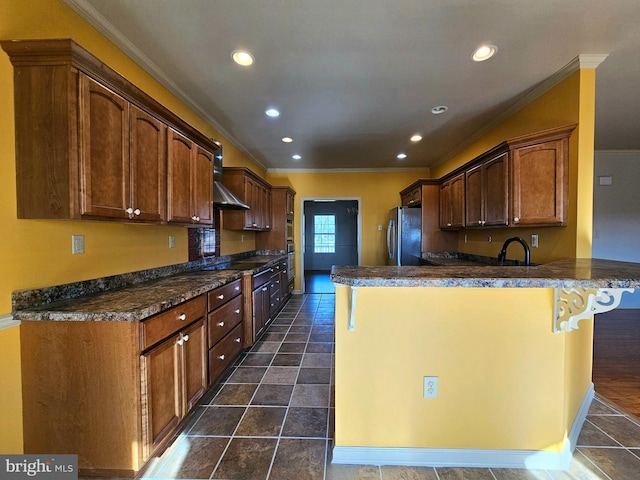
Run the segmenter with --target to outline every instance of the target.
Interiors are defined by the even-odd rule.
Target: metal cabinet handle
[[[267,287],[263,287],[262,291],[267,291]]]
[[[137,208],[133,211],[134,215],[139,216],[141,212],[140,209]]]
[[[451,223],[447,223],[447,226],[450,227],[453,225]]]
[[[189,335],[187,334],[188,335],[184,335],[183,338],[186,343],[189,339]]]
[[[221,360],[224,360],[225,359],[225,355],[224,354],[217,357]]]
[[[181,337],[177,340],[177,344],[181,346],[182,346],[184,341],[183,337]]]
[[[235,289],[237,291],[241,290],[240,289],[240,286],[236,286]]]
[[[513,221],[516,223],[520,222],[519,221],[519,217],[514,217]]]
[[[185,313],[181,313],[183,314],[180,314],[178,318],[180,319],[178,320],[185,321],[187,317]]]
[[[217,298],[221,300],[224,299],[224,295],[222,294],[218,295]]]
[[[240,343],[241,342],[241,338],[239,337],[235,339],[236,344],[237,343]]]
[[[236,314],[240,314],[240,309],[236,309],[235,312]]]
[[[192,221],[197,222],[201,221],[200,220],[200,217],[196,215],[194,215],[191,217]]]
[[[223,320],[222,322],[218,322],[217,324],[219,327],[223,327],[225,324],[225,323]]]

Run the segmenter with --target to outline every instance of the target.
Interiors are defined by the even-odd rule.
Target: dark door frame
[[[300,259],[300,270],[301,292],[305,294],[305,279],[304,275],[305,267],[304,263],[306,235],[306,218],[304,205],[306,201],[323,201],[327,202],[338,201],[356,201],[358,206],[357,223],[357,247],[358,265],[360,265],[362,252],[361,251],[362,228],[361,205],[362,201],[361,197],[335,197],[306,197],[300,198],[301,212],[301,241],[300,252],[298,255]]]

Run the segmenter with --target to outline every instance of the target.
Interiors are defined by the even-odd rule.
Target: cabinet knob
[[[217,325],[221,327],[222,327],[226,324],[225,323],[223,320],[222,322],[218,322]]]
[[[453,225],[451,223],[447,223],[447,226],[450,227]]]
[[[518,223],[519,221],[519,217],[514,217],[513,221],[515,222],[513,223]]]
[[[235,312],[236,314],[240,314],[240,309],[236,309]]]
[[[200,220],[200,217],[196,215],[194,215],[191,217],[192,221],[197,222],[201,221]]]
[[[252,224],[253,227],[257,227],[257,224],[255,223]]]
[[[184,341],[182,337],[178,339],[177,342],[178,345],[182,346]]]
[[[237,291],[241,290],[240,289],[240,286],[236,286],[235,289]]]
[[[189,339],[189,335],[187,334],[188,335],[184,335],[183,338],[186,343]]]
[[[478,222],[479,225],[482,225],[483,223],[482,219],[481,221],[480,219]]]
[[[262,290],[263,292],[267,291],[267,287],[263,287]]]
[[[414,203],[415,200],[411,200],[410,199],[409,204]]]
[[[133,211],[134,215],[139,216],[141,212],[140,209],[137,208]]]
[[[224,295],[222,294],[218,295],[217,298],[221,300],[224,299]]]
[[[130,207],[125,210],[127,214],[132,215],[133,213],[133,208]]]
[[[217,357],[221,360],[224,360],[225,359],[225,355],[224,354]]]
[[[183,314],[180,314],[178,318],[182,321],[185,321],[187,317],[185,313],[181,313]]]
[[[241,338],[239,337],[235,339],[236,344],[237,343],[240,343],[241,342]]]

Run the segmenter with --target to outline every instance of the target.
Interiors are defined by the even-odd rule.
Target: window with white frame
[[[314,228],[314,253],[335,253],[336,235],[336,215],[314,215],[314,220],[313,224]]]

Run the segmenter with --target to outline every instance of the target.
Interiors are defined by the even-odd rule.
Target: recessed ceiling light
[[[422,136],[419,134],[413,134],[415,135],[411,136],[410,141],[414,142],[418,142],[422,140]]]
[[[431,109],[431,113],[436,115],[444,113],[448,110],[448,107],[443,105],[444,106],[438,106],[434,107]]]
[[[481,62],[487,60],[492,57],[497,53],[498,48],[494,45],[482,45],[474,51],[472,55],[472,59],[477,62]]]
[[[402,160],[408,157],[407,156],[405,153],[399,153],[397,156],[398,159]]]
[[[232,59],[238,64],[242,66],[248,66],[254,64],[254,58],[250,52],[243,50],[237,50],[231,53]]]
[[[293,156],[292,154],[292,159],[296,160],[300,160],[302,157],[302,156],[298,154],[294,154]]]
[[[283,137],[282,140],[282,142],[286,143],[290,143],[294,140],[292,138],[288,137]]]
[[[273,108],[268,108],[265,112],[266,115],[273,118],[277,117],[281,114],[280,113],[277,109]]]

